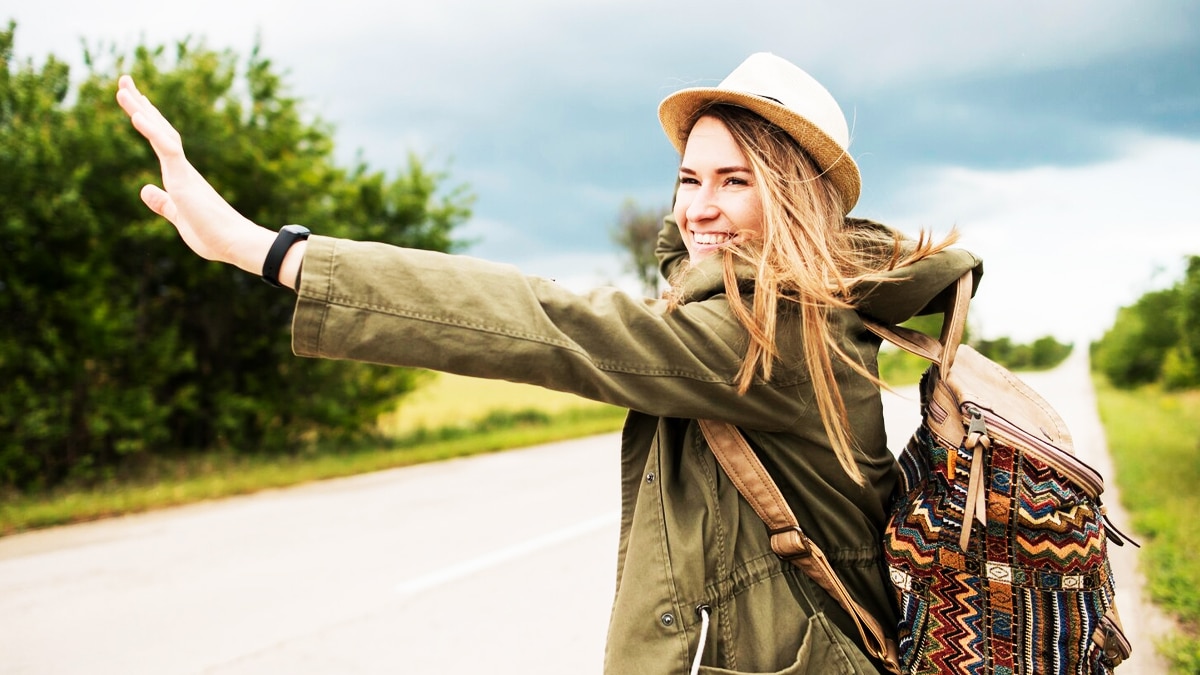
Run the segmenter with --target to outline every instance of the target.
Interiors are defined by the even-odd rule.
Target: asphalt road
[[[614,578],[619,499],[617,436],[607,435],[529,449],[378,473],[147,514],[0,538],[0,673],[155,673],[438,673],[599,673]],[[1027,377],[1061,412],[1076,438],[1080,456],[1111,476],[1084,359],[1074,358],[1053,373]],[[1166,672],[1152,657],[1149,639],[1170,624],[1140,602],[1132,547],[1114,548],[1120,607],[1135,644],[1135,660],[1120,669],[1124,674]],[[886,397],[893,445],[901,446],[918,418],[910,390]],[[1127,523],[1111,485],[1106,500],[1119,524]]]

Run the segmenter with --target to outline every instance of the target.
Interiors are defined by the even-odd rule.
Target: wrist
[[[262,279],[268,284],[275,287],[296,288],[296,275],[299,270],[310,231],[305,227],[298,225],[285,225],[274,237],[262,263],[261,270]],[[294,250],[298,245],[306,245],[299,251]]]
[[[261,276],[263,264],[271,247],[277,236],[276,232],[261,226],[256,225],[254,231],[235,242],[229,245],[227,254],[223,257],[213,258],[233,265],[246,272],[257,276]]]
[[[308,244],[308,240],[302,240],[295,243],[289,250],[285,256],[280,268],[279,277],[279,282],[285,287],[293,290],[298,291],[298,283],[301,267],[306,249]]]

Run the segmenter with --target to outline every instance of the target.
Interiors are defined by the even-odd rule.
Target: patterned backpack
[[[1114,588],[1106,542],[1123,545],[1125,537],[1108,523],[1100,499],[1104,481],[1098,473],[1074,457],[1071,438],[1057,412],[1015,376],[961,342],[972,286],[972,274],[960,278],[945,313],[941,341],[903,327],[878,324],[864,318],[866,327],[884,339],[933,363],[921,380],[922,423],[900,456],[902,477],[882,543],[900,613],[897,645],[879,623],[852,599],[817,546],[802,532],[791,509],[738,429],[727,423],[701,419],[700,426],[727,475],[768,526],[773,550],[805,571],[833,596],[854,618],[867,651],[893,672],[908,675],[967,673],[974,675],[1105,675],[1131,654],[1114,603]]]
[[[868,324],[869,329],[896,345],[933,362],[921,381],[922,423],[901,455],[902,481],[884,537],[884,550],[900,611],[899,658],[903,674],[958,673],[1043,675],[1108,673],[1131,653],[1114,604],[1114,585],[1106,548],[1107,541],[1123,546],[1124,538],[1106,519],[1100,497],[1104,487],[1102,476],[1074,456],[1071,437],[1057,412],[1015,376],[961,342],[972,285],[969,274],[960,279],[945,315],[941,341],[903,328]]]

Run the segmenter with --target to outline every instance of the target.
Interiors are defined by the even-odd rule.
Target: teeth
[[[693,237],[694,242],[701,245],[721,245],[733,238],[730,234],[721,232],[708,233],[694,232]]]

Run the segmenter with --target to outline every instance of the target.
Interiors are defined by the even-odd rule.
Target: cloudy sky
[[[865,191],[853,214],[885,221],[908,231],[961,229],[963,244],[983,256],[987,275],[971,311],[974,328],[987,337],[1093,339],[1110,326],[1117,308],[1178,279],[1183,255],[1200,253],[1200,3],[1173,0],[826,2],[569,0],[330,2],[255,0],[189,2],[42,0],[0,10],[0,20],[17,20],[16,57],[41,62],[48,53],[78,64],[85,39],[91,45],[169,44],[188,36],[246,55],[258,36],[264,52],[288,73],[287,82],[313,113],[336,125],[339,156],[348,163],[360,150],[372,168],[400,167],[412,150],[478,194],[474,217],[461,234],[478,240],[469,253],[506,262],[578,289],[607,282],[628,286],[608,230],[625,198],[648,206],[669,203],[677,158],[658,126],[655,109],[660,98],[683,86],[714,85],[752,51],[771,51],[793,61],[822,81],[840,102],[852,126],[852,152],[862,169]]]

